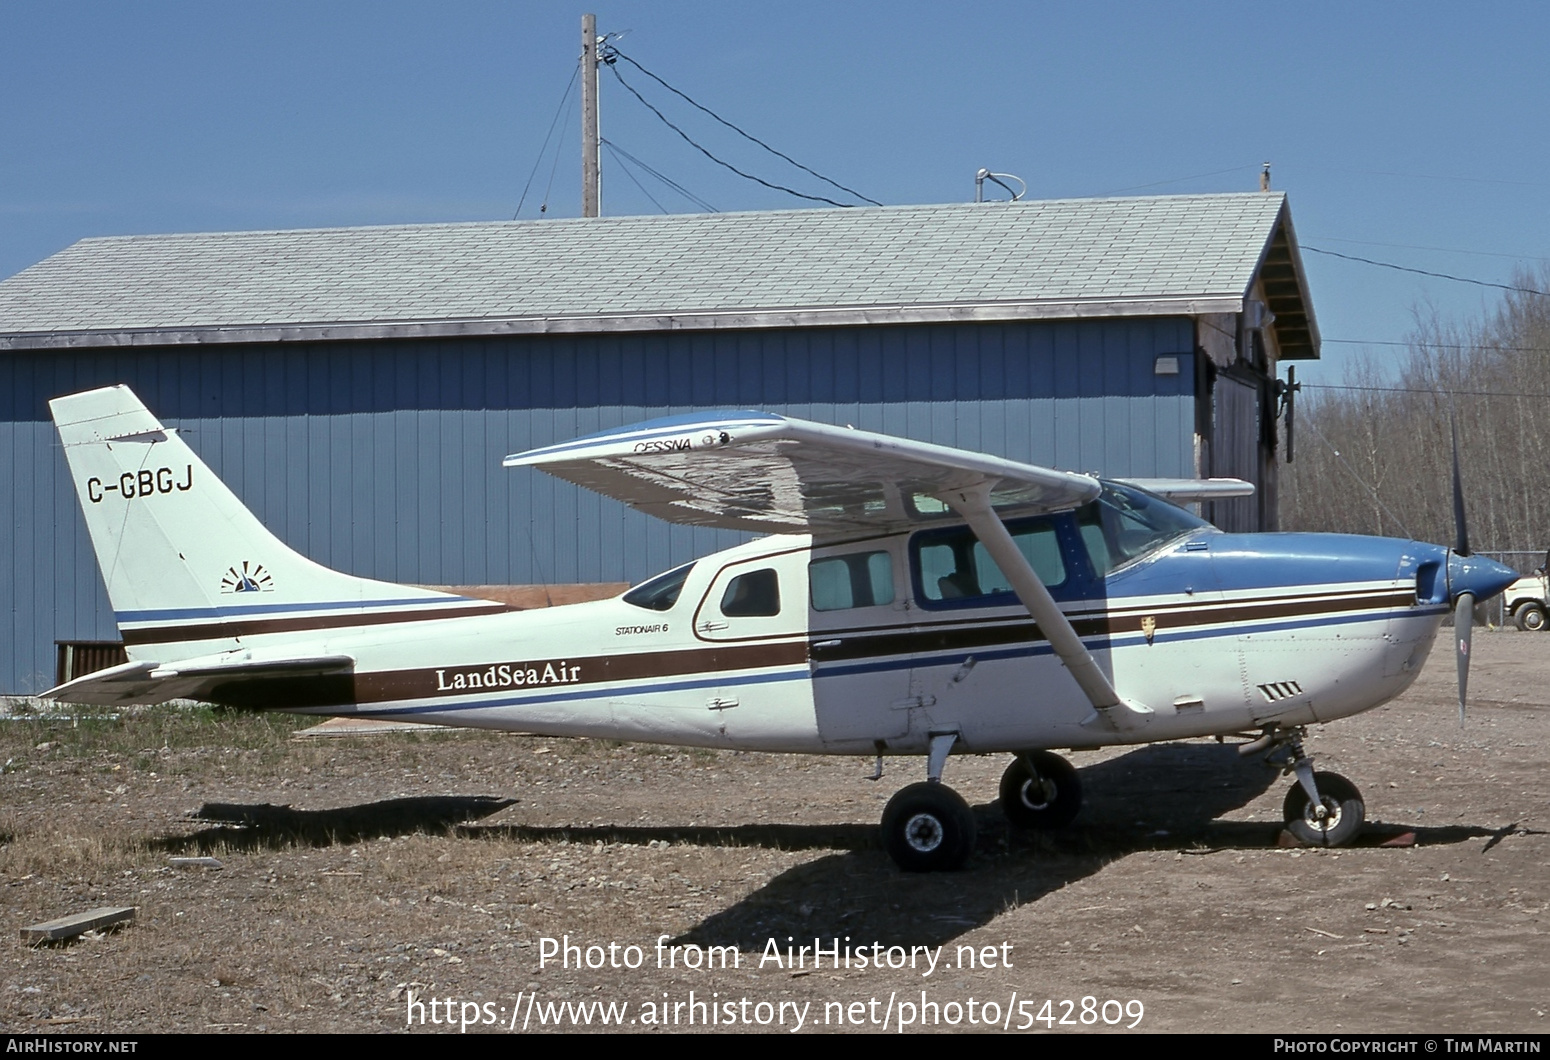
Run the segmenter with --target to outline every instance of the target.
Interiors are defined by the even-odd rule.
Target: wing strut
[[[1132,729],[1147,719],[1151,709],[1123,702],[1019,548],[990,502],[992,483],[982,483],[978,486],[944,492],[936,496],[966,519],[975,534],[1012,585],[1014,591],[1093,706],[1095,714],[1082,724],[1099,723],[1116,730]]]

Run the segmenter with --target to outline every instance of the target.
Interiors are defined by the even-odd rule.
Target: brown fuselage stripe
[[[1083,637],[1142,633],[1142,619],[1155,618],[1154,635],[1164,635],[1170,631],[1221,623],[1237,623],[1296,617],[1311,614],[1348,612],[1410,606],[1415,603],[1413,591],[1395,591],[1341,599],[1263,601],[1227,606],[1181,610],[1133,611],[1126,614],[1084,617],[1072,616],[1073,629]],[[849,636],[834,632],[812,635],[814,640],[838,639],[841,643],[811,650],[814,662],[846,661],[882,656],[968,649],[1045,640],[1035,624],[1025,620],[991,626],[932,628]]]
[[[234,677],[214,684],[199,697],[213,703],[262,709],[291,709],[372,704],[464,696],[477,693],[558,692],[608,682],[657,679],[692,674],[706,674],[805,664],[808,658],[806,641],[570,658],[554,658],[352,674],[348,672],[288,677]],[[478,674],[478,684],[471,683],[470,676]]]
[[[480,602],[463,606],[446,606],[361,614],[334,613],[296,617],[227,621],[198,625],[139,627],[122,631],[124,644],[131,645],[182,642],[309,630],[336,629],[491,615],[517,609],[497,602]]]
[[[1086,610],[1065,612],[1073,623],[1089,621],[1098,616],[1106,617],[1120,631],[1124,631],[1126,619],[1154,617],[1160,622],[1179,614],[1202,615],[1196,624],[1218,621],[1214,616],[1230,609],[1316,604],[1329,605],[1314,610],[1347,611],[1346,601],[1361,601],[1361,606],[1412,606],[1417,603],[1412,589],[1380,588],[1255,598],[1250,600],[1190,600],[1183,606],[1177,603],[1163,603],[1117,606],[1100,611]],[[925,612],[934,616],[929,626],[934,629],[999,625],[1027,624],[1026,612],[1019,608],[1020,615],[944,618],[960,609],[940,608]],[[837,628],[811,632],[814,639],[894,632],[898,625],[874,625]]]
[[[553,691],[596,683],[651,679],[804,664],[808,658],[806,641],[793,642],[527,661],[364,673],[355,675],[355,702],[365,704],[480,692]],[[469,684],[470,677],[478,675],[479,684]],[[540,678],[534,682],[527,677],[533,673]],[[519,681],[514,675],[519,669],[523,675]]]

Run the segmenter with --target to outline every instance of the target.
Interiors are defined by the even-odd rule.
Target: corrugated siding
[[[48,398],[100,385],[127,382],[165,423],[183,430],[190,444],[280,538],[325,565],[361,575],[421,584],[513,584],[634,580],[740,539],[735,534],[665,525],[534,471],[501,469],[503,455],[646,418],[708,408],[757,408],[983,451],[1021,461],[1122,476],[1172,476],[1193,474],[1193,323],[1187,319],[1145,320],[359,343],[8,354],[0,359],[0,495],[10,500],[0,571],[0,690],[32,693],[50,684],[55,639],[103,640],[117,634],[46,408]],[[1180,355],[1179,375],[1155,376],[1152,361],[1161,354]]]
[[[1259,420],[1260,393],[1256,386],[1225,375],[1216,380],[1213,397],[1212,475],[1258,481],[1260,477],[1261,427]],[[1212,502],[1206,515],[1217,525],[1228,532],[1251,532],[1259,529],[1259,496]]]

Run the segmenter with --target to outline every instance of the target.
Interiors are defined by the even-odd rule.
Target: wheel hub
[[[1027,807],[1032,810],[1041,811],[1048,809],[1056,800],[1058,791],[1053,781],[1035,778],[1027,782],[1022,789],[1022,800]]]
[[[1304,811],[1304,820],[1309,826],[1322,831],[1327,831],[1335,828],[1339,825],[1341,817],[1341,807],[1339,802],[1330,798],[1326,797],[1323,805],[1316,805],[1309,802]]]
[[[904,828],[904,835],[910,847],[923,854],[934,852],[944,842],[945,832],[943,824],[936,816],[928,813],[917,813],[909,819]]]

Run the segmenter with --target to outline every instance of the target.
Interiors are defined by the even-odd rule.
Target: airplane
[[[975,815],[941,779],[951,754],[1011,753],[999,800],[1012,826],[1039,830],[1069,824],[1082,806],[1080,776],[1058,750],[1230,736],[1295,777],[1284,803],[1286,827],[1305,844],[1337,846],[1356,838],[1366,813],[1358,787],[1340,775],[1316,770],[1302,743],[1308,727],[1367,711],[1399,695],[1417,676],[1450,609],[1459,617],[1461,721],[1471,608],[1518,577],[1509,567],[1469,554],[1454,463],[1461,539],[1454,548],[1407,540],[1311,533],[1226,534],[1177,504],[1249,493],[1239,480],[1107,480],[906,439],[752,411],[698,413],[641,423],[506,457],[507,468],[538,468],[672,522],[771,534],[647,579],[616,598],[534,611],[332,571],[294,552],[267,530],[176,433],[162,425],[125,385],[56,398],[50,405],[129,660],[43,693],[65,702],[122,705],[189,699],[240,707],[716,748],[874,757],[923,756],[926,778],[895,793],[882,816],[883,846],[904,871],[957,870],[975,848]]]

